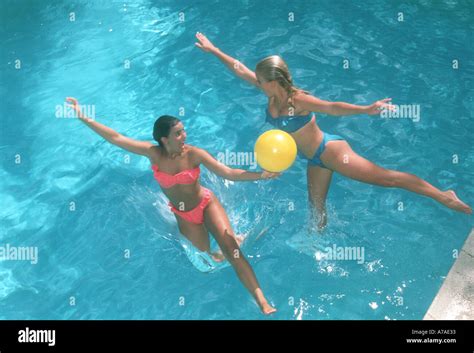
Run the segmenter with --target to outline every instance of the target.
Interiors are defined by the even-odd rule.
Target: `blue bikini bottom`
[[[311,159],[307,159],[308,161],[308,166],[317,166],[328,169],[321,160],[320,157],[323,152],[324,152],[326,145],[327,142],[337,140],[343,140],[345,139],[337,135],[333,135],[326,133],[323,132],[323,139],[317,150],[315,154]]]

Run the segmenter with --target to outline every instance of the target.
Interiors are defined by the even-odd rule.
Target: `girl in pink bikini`
[[[249,181],[273,178],[280,174],[264,171],[260,173],[230,168],[220,163],[204,150],[190,145],[185,144],[186,134],[184,127],[179,119],[169,116],[162,116],[154,123],[153,138],[158,142],[158,146],[148,142],[135,140],[122,135],[112,129],[97,122],[83,115],[76,99],[68,97],[69,106],[75,110],[80,120],[109,142],[133,153],[148,157],[151,163],[154,176],[164,193],[170,201],[169,205],[176,218],[180,232],[196,247],[200,250],[210,254],[210,243],[208,231],[212,233],[225,257],[233,267],[239,278],[255,299],[264,314],[269,314],[277,311],[267,301],[261,289],[253,270],[242,253],[225,211],[216,196],[208,189],[201,186],[199,182],[200,164],[204,164],[209,170],[220,176],[229,180],[240,181]],[[215,260],[222,260],[218,254],[211,254]]]

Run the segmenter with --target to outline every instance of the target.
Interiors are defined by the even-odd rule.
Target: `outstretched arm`
[[[197,31],[196,36],[198,43],[195,43],[195,45],[204,51],[210,53],[214,55],[218,58],[237,76],[257,87],[259,87],[256,75],[253,71],[249,69],[242,63],[223,52],[218,48],[214,46],[210,40],[203,34]]]
[[[202,149],[195,148],[196,153],[198,157],[199,162],[205,165],[209,170],[218,175],[228,180],[237,181],[252,181],[264,179],[269,179],[274,178],[280,175],[280,173],[274,173],[266,171],[258,172],[249,172],[241,169],[237,169],[231,168],[219,162],[206,151]]]
[[[322,100],[313,96],[305,94],[302,94],[294,97],[294,102],[300,107],[305,110],[324,113],[330,115],[338,116],[345,115],[366,114],[371,115],[380,114],[381,111],[385,109],[394,110],[394,106],[390,104],[391,98],[388,98],[377,101],[371,105],[365,106],[356,105],[343,102],[333,102]]]
[[[83,122],[90,128],[109,142],[122,148],[133,153],[146,156],[149,156],[149,152],[153,145],[153,144],[148,142],[135,140],[122,135],[114,130],[104,125],[99,123],[88,117],[82,114],[79,103],[78,103],[77,99],[71,97],[67,97],[66,100],[71,108],[75,110],[79,119]]]

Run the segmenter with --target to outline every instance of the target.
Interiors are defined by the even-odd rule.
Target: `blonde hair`
[[[298,92],[302,92],[306,94],[310,93],[297,87],[293,83],[293,81],[287,65],[285,61],[281,57],[277,55],[272,55],[261,60],[256,66],[256,70],[255,70],[257,77],[262,78],[265,82],[276,81],[288,94],[288,104],[294,108],[293,99],[294,94]]]

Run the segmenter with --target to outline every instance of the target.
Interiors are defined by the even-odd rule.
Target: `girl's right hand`
[[[73,108],[71,109],[75,110],[79,115],[81,112],[79,103],[77,99],[72,97],[67,97],[66,100],[68,107]]]
[[[87,120],[88,118],[83,115],[81,111],[81,107],[77,99],[73,97],[68,97],[66,98],[67,106],[72,109],[76,112],[76,117],[80,119],[84,119]]]
[[[199,42],[194,44],[201,49],[206,52],[211,52],[217,49],[212,43],[211,41],[207,39],[207,37],[203,34],[199,32],[197,32],[196,35],[196,37]]]

